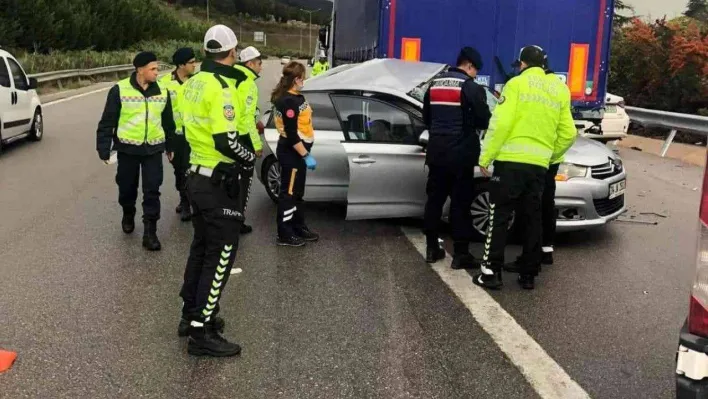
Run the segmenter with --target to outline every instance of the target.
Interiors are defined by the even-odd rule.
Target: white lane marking
[[[113,86],[111,86],[103,88],[84,93],[79,94],[65,98],[57,100],[43,104],[43,107],[45,107],[69,101],[101,92],[107,91]]]
[[[489,334],[498,346],[519,370],[542,398],[557,399],[584,398],[590,398],[587,392],[566,373],[534,339],[483,289],[474,284],[469,274],[463,270],[451,270],[451,259],[449,255],[444,261],[439,261],[431,265],[433,269],[458,297],[471,313],[480,326]],[[425,258],[426,242],[424,235],[418,230],[412,228],[402,227],[403,232],[421,255]]]

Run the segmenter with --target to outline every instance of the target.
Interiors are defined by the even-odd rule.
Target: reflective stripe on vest
[[[159,82],[161,88],[165,88],[169,93],[172,106],[173,117],[176,128],[175,134],[180,135],[184,134],[183,130],[184,124],[180,104],[180,95],[182,91],[182,86],[174,77],[172,73],[163,77]]]
[[[165,134],[162,125],[162,115],[167,103],[167,96],[164,92],[158,95],[150,97],[146,97],[139,91],[133,87],[129,78],[123,80],[118,83],[121,103],[121,111],[118,123],[117,134],[118,141],[124,144],[135,145],[142,145],[146,143],[149,145],[157,145],[165,142]]]

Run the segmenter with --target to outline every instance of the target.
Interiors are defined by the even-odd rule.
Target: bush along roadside
[[[202,61],[204,55],[200,50],[202,46],[202,42],[194,42],[173,40],[158,42],[147,41],[139,43],[126,50],[102,52],[90,50],[64,51],[55,51],[48,54],[30,53],[10,50],[19,60],[25,70],[30,74],[63,70],[80,69],[89,69],[107,66],[130,64],[137,53],[141,51],[150,51],[155,52],[159,60],[166,63],[171,63],[173,53],[180,47],[192,47],[196,52],[198,61]],[[300,52],[272,47],[261,47],[255,44],[266,57],[276,57],[289,56],[295,58],[308,58],[308,55]],[[252,44],[243,42],[238,48],[243,48]]]

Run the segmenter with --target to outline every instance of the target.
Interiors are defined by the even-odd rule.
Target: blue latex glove
[[[313,170],[315,170],[317,165],[317,162],[314,157],[310,154],[308,154],[304,159],[308,169]]]

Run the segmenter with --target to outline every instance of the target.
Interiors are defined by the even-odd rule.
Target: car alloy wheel
[[[281,177],[281,169],[278,160],[273,160],[270,164],[267,171],[266,178],[267,189],[269,195],[273,200],[277,200],[280,191]]]
[[[30,135],[30,139],[34,141],[40,141],[43,136],[43,117],[41,112],[38,109],[35,113],[34,120],[31,129]]]
[[[472,217],[473,229],[482,237],[486,237],[490,222],[490,195],[489,191],[485,190],[478,193],[471,204],[470,213]],[[508,230],[512,230],[515,220],[515,213],[513,213],[509,222]]]

